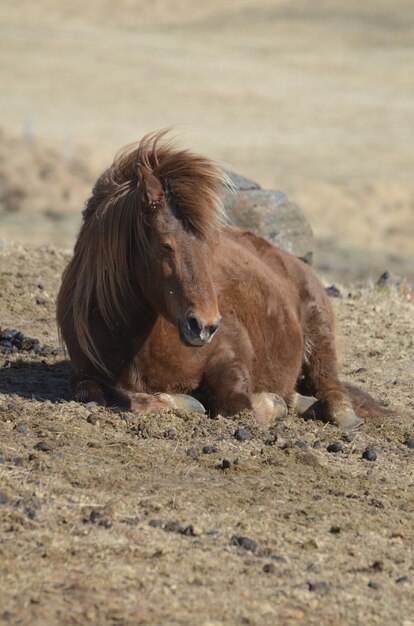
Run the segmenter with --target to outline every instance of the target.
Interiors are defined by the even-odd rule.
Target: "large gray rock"
[[[314,247],[314,239],[311,227],[309,223],[298,206],[289,200],[285,194],[279,191],[261,189],[258,184],[232,172],[227,172],[235,188],[235,194],[226,193],[224,204],[229,221],[236,226],[250,230],[261,236],[274,245],[287,250],[307,262],[312,263]]]

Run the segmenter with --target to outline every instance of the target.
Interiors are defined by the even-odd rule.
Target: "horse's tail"
[[[369,394],[356,386],[349,383],[343,383],[350,397],[354,411],[360,417],[364,419],[367,418],[381,418],[388,417],[396,413],[389,408],[382,405]]]

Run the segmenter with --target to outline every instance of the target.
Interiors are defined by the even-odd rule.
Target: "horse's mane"
[[[175,147],[174,142],[165,140],[166,130],[146,135],[138,144],[131,144],[119,152],[112,163],[97,180],[83,213],[83,221],[76,243],[73,257],[64,273],[57,303],[57,317],[59,326],[68,315],[72,317],[73,330],[77,335],[81,348],[95,366],[108,373],[92,337],[90,326],[92,310],[97,310],[109,328],[114,329],[118,321],[127,322],[126,311],[131,309],[131,305],[141,305],[137,300],[137,286],[131,282],[130,254],[133,247],[138,247],[142,255],[149,252],[144,230],[145,195],[142,188],[143,170],[150,173],[160,182],[166,199],[179,219],[198,236],[204,239],[222,223],[224,215],[222,201],[224,188],[232,185],[222,169],[209,159]]]

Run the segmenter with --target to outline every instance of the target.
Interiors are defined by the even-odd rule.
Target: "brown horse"
[[[222,195],[228,181],[220,168],[207,159],[180,149],[162,139],[164,132],[145,136],[139,145],[124,149],[97,181],[85,209],[73,257],[65,271],[57,303],[57,320],[72,361],[71,383],[77,400],[118,406],[143,411],[177,408],[206,411],[211,415],[234,415],[244,409],[253,409],[258,419],[264,421],[286,414],[286,403],[295,406],[300,414],[311,413],[344,427],[355,428],[363,421],[353,412],[357,401],[363,413],[382,412],[376,402],[340,382],[337,367],[333,313],[323,287],[308,265],[251,233],[223,224]],[[305,388],[313,397],[300,396],[297,391]]]

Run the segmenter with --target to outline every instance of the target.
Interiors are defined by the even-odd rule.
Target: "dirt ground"
[[[337,0],[234,0],[197,3],[187,0],[118,0],[11,2],[0,3],[0,297],[0,328],[22,331],[24,349],[8,354],[0,350],[0,625],[46,626],[229,625],[414,626],[414,411],[413,380],[414,303],[395,291],[372,286],[386,268],[414,279],[414,73],[414,17],[412,0]],[[142,416],[72,403],[67,382],[69,365],[59,347],[55,322],[55,296],[78,229],[82,206],[95,176],[120,147],[149,131],[174,124],[183,144],[218,160],[266,187],[283,190],[303,208],[317,237],[316,266],[327,286],[333,280],[343,296],[331,300],[337,316],[343,377],[392,407],[392,417],[367,423],[353,436],[321,422],[305,422],[293,413],[267,430],[260,428],[249,414],[214,420],[176,413]],[[244,442],[234,436],[240,426],[252,436]],[[366,450],[377,453],[374,461],[361,457]],[[329,453],[327,446],[338,443],[342,449]]]
[[[413,364],[414,306],[395,291],[372,288],[342,292],[342,297],[332,299],[340,328],[343,378],[362,387],[393,408],[394,415],[381,422],[367,422],[355,436],[320,422],[305,422],[294,414],[265,431],[248,414],[214,420],[191,415],[115,413],[103,408],[79,405],[71,401],[67,384],[68,364],[58,350],[53,303],[68,254],[52,247],[4,246],[0,247],[0,317],[3,325],[39,340],[40,352],[22,351],[0,357],[0,512],[2,533],[0,543],[0,624],[69,625],[203,624],[316,624],[345,626],[367,624],[411,626],[414,597],[413,530],[414,498],[414,451],[406,442],[414,437]],[[249,441],[238,441],[233,434],[241,426],[252,435]],[[375,462],[361,458],[367,448],[377,453]],[[330,454],[326,446],[340,442],[343,450]]]

